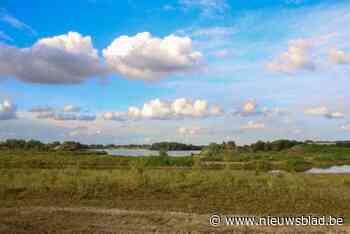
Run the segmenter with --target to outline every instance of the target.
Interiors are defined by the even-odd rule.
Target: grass
[[[350,148],[335,146],[299,145],[290,149],[282,151],[256,152],[233,152],[233,154],[225,158],[224,155],[218,155],[210,158],[201,156],[200,160],[203,167],[210,169],[220,169],[224,167],[222,163],[229,163],[232,169],[267,171],[268,170],[284,170],[301,172],[313,167],[329,167],[335,165],[350,165]],[[110,156],[95,152],[89,151],[67,152],[62,151],[52,152],[16,150],[2,150],[0,153],[0,168],[39,168],[43,169],[56,168],[69,168],[77,166],[84,169],[108,169],[127,168],[134,161],[140,159],[144,160],[146,166],[151,168],[168,167],[180,167],[191,168],[196,162],[196,156],[184,157],[158,157],[160,156],[140,157]]]
[[[59,151],[55,152],[51,151],[47,152],[43,151],[9,150],[4,151],[0,151],[0,168],[38,168],[42,169],[66,168],[77,167],[88,169],[88,168],[97,169],[112,169],[129,167],[130,163],[141,158],[143,159],[148,167],[172,166],[183,167],[191,167],[193,158],[191,157],[168,157],[164,159],[157,156],[137,157],[125,156],[111,156],[94,152],[85,151],[71,152]]]
[[[46,152],[24,151],[0,151],[0,206],[38,205],[51,206],[61,205],[78,206],[86,205],[101,207],[113,207],[140,210],[164,210],[203,213],[210,213],[217,212],[230,214],[269,215],[303,215],[308,214],[342,216],[350,218],[350,174],[340,175],[335,174],[323,175],[306,174],[296,172],[304,171],[314,165],[334,165],[346,162],[347,151],[340,149],[334,154],[342,157],[326,157],[330,152],[321,148],[317,150],[306,148],[282,152],[274,152],[246,153],[239,156],[248,159],[217,163],[206,161],[199,157],[117,157],[97,154],[93,152]],[[289,172],[279,174],[272,174],[267,171],[281,169]]]
[[[277,215],[286,214],[311,214],[336,215],[350,217],[350,175],[316,175],[287,173],[279,176],[262,173],[257,174],[253,172],[225,170],[216,171],[210,170],[159,170],[145,169],[142,165],[129,170],[97,170],[73,168],[69,169],[6,169],[0,171],[0,198],[5,204],[16,203],[32,199],[55,204],[55,201],[66,201],[76,205],[88,202],[99,201],[98,204],[119,204],[123,201],[130,200],[126,203],[127,208],[136,208],[140,209],[165,205],[163,208],[180,211],[195,211],[201,213],[210,213],[217,209],[221,212],[228,212],[242,214],[273,214]],[[138,168],[143,168],[141,172]]]

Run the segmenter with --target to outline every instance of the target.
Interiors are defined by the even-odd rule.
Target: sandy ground
[[[146,233],[244,233],[248,234],[255,233],[267,233],[271,234],[280,233],[298,233],[302,234],[307,233],[321,234],[326,233],[350,233],[350,226],[326,227],[261,227],[244,226],[236,227],[211,227],[209,224],[209,215],[202,215],[174,212],[148,211],[135,211],[115,209],[85,208],[80,208],[38,207],[23,207],[21,208],[0,208],[0,233],[8,234],[15,233],[30,233],[34,234],[49,233]]]

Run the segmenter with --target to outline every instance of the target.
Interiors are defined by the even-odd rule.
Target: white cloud
[[[75,32],[69,32],[68,34],[52,37],[40,39],[31,48],[18,48],[6,45],[0,45],[0,76],[7,76],[14,77],[22,81],[34,83],[57,84],[69,84],[82,82],[88,78],[105,74],[105,71],[100,64],[98,59],[97,50],[93,48],[90,36],[84,36]]]
[[[90,36],[85,36],[85,37],[80,34],[76,32],[69,32],[66,34],[41,39],[33,46],[35,47],[46,46],[50,48],[55,48],[69,53],[76,54],[87,55],[85,56],[91,57],[97,59],[98,55],[97,50],[93,47],[92,43],[91,38]]]
[[[298,40],[293,40],[289,42],[288,51],[281,54],[278,60],[270,62],[267,65],[268,69],[272,71],[286,73],[294,73],[300,70],[315,70],[315,65],[310,52],[312,44],[310,41],[303,39],[296,39]]]
[[[328,118],[332,118],[330,119],[337,118],[344,118],[345,116],[345,114],[341,112],[329,112],[331,113],[327,113],[326,116]]]
[[[213,105],[211,109],[211,114],[214,115],[222,115],[223,113],[223,112],[220,106],[218,105]]]
[[[181,99],[176,99],[171,105],[173,112],[176,116],[189,116],[198,117],[202,116],[207,115],[208,107],[208,102],[205,100],[195,100],[193,103],[191,100],[184,98],[179,98]]]
[[[193,101],[189,99],[183,98],[179,98],[171,102],[163,101],[159,99],[155,99],[145,103],[142,108],[131,106],[126,113],[114,112],[107,112],[102,115],[104,119],[111,120],[116,120],[121,121],[127,118],[135,120],[140,119],[172,119],[190,117],[199,117],[215,116],[220,115],[223,113],[221,109],[218,105],[213,105],[211,109],[209,109],[209,105],[207,101],[198,99]]]
[[[66,112],[79,112],[81,111],[81,107],[76,106],[72,105],[66,105],[65,107],[64,105],[63,111]]]
[[[251,113],[255,113],[257,110],[257,106],[256,101],[252,100],[250,100],[248,101],[243,104],[242,111],[243,113],[247,113],[247,114]]]
[[[289,114],[289,111],[285,110],[286,109],[276,108],[267,108],[265,107],[261,109],[261,112],[267,116],[284,116]]]
[[[154,37],[148,32],[143,32],[132,37],[124,36],[116,38],[107,48],[103,50],[103,55],[107,64],[109,65],[110,69],[128,78],[144,80],[157,80],[164,77],[181,72],[183,72],[194,66],[198,63],[202,56],[201,52],[193,51],[192,46],[192,40],[188,37],[180,37],[173,35],[168,36],[163,39]]]
[[[245,102],[244,102],[240,110],[234,112],[233,114],[237,114],[243,117],[255,116],[256,115],[275,116],[280,116],[287,115],[288,113],[288,111],[276,107],[274,108],[263,107],[259,107],[256,100],[249,100]]]
[[[325,106],[322,106],[318,107],[314,107],[305,109],[304,113],[308,115],[325,115],[329,113],[329,111],[327,107]]]
[[[102,114],[102,118],[105,120],[112,120],[119,121],[123,121],[127,120],[127,115],[125,113],[115,112],[106,112]]]
[[[92,114],[85,114],[67,113],[62,113],[48,112],[44,112],[42,113],[38,113],[40,114],[36,115],[36,118],[41,119],[48,119],[58,121],[94,121],[96,118],[96,116]]]
[[[9,101],[8,100],[4,100],[1,104],[0,102],[0,120],[7,120],[16,118],[16,106]]]
[[[38,119],[43,119],[61,121],[93,121],[96,119],[96,115],[87,113],[79,113],[81,112],[81,108],[76,106],[70,105],[66,105],[62,110],[60,109],[56,109],[49,107],[33,107],[28,111],[37,115],[34,116]]]
[[[333,119],[340,118],[344,118],[345,114],[341,112],[337,111],[333,112],[328,109],[329,108],[325,106],[322,106],[318,107],[308,108],[304,110],[304,113],[308,115],[323,116],[327,118]]]
[[[251,121],[249,121],[246,125],[242,126],[242,129],[263,129],[265,128],[265,124],[263,123]]]
[[[201,130],[201,128],[197,127],[179,127],[177,130],[177,131],[180,135],[189,136],[193,136],[199,134]]]
[[[341,129],[346,130],[350,130],[350,123],[346,124],[345,124],[341,126]]]
[[[328,56],[329,60],[333,63],[338,64],[348,64],[350,60],[349,61],[349,57],[344,51],[336,49],[333,49],[329,51]]]

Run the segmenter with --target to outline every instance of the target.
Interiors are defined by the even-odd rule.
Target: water
[[[331,166],[333,167],[325,168],[313,168],[307,171],[306,172],[306,173],[319,174],[334,174],[338,173],[343,174],[350,174],[350,166]]]
[[[159,151],[150,150],[144,149],[106,149],[102,151],[106,151],[109,155],[120,156],[135,156],[133,157],[142,156],[157,156],[159,155]],[[169,156],[174,156],[172,157],[181,156],[190,156],[193,154],[198,154],[202,151],[196,150],[198,151],[169,151],[167,152]]]

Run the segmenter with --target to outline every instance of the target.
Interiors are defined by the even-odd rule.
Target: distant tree
[[[261,141],[259,141],[251,145],[251,148],[253,152],[262,151],[264,151],[266,147],[264,146],[266,145],[265,142]]]
[[[159,155],[160,161],[163,163],[161,164],[169,165],[170,161],[169,156],[166,150],[163,149],[159,151]]]
[[[64,142],[60,145],[58,149],[60,150],[67,151],[76,151],[84,149],[88,148],[87,147],[78,142],[70,141],[66,141]]]
[[[183,144],[184,143],[170,142],[160,142],[158,143],[153,143],[150,148],[152,150],[159,150],[163,149],[168,151],[179,150],[201,150],[202,148],[202,146],[198,146]]]

